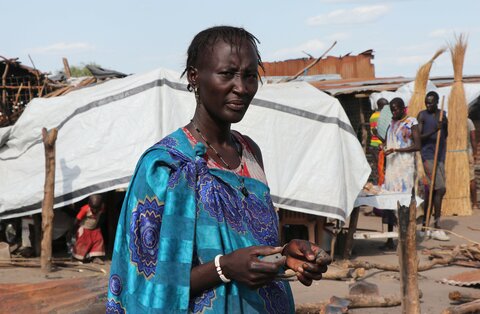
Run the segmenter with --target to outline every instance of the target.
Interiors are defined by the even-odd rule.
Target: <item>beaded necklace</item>
[[[248,197],[249,193],[244,183],[244,179],[236,173],[236,171],[228,164],[220,153],[213,147],[200,130],[192,118],[191,122],[196,131],[204,141],[207,145],[216,155],[219,159],[225,166],[225,167],[233,172],[236,176],[241,185],[241,189],[240,189],[242,193],[245,197]],[[242,171],[243,173],[243,166],[241,154],[236,144],[235,145],[237,154],[240,160],[241,173]],[[235,140],[234,143],[236,143]]]

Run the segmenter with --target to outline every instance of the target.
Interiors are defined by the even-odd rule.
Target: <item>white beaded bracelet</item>
[[[224,256],[220,254],[215,257],[214,262],[216,269],[217,272],[219,276],[222,281],[222,282],[227,283],[231,282],[231,280],[225,277],[223,274],[220,264],[220,257]]]

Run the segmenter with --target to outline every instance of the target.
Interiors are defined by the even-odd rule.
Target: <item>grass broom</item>
[[[425,100],[427,83],[429,78],[430,72],[432,66],[434,61],[442,54],[447,50],[444,48],[440,48],[442,49],[437,50],[433,57],[426,63],[419,68],[416,75],[413,94],[409,102],[408,107],[408,115],[412,117],[417,117],[419,112],[424,109]]]
[[[472,214],[470,199],[470,190],[469,165],[467,147],[467,123],[468,111],[463,83],[462,80],[464,59],[467,46],[465,35],[461,35],[456,38],[456,45],[450,45],[450,49],[454,71],[454,81],[451,91],[448,104],[449,112],[449,120],[446,159],[445,163],[446,191],[442,205],[442,215],[448,216],[453,215],[465,216]]]

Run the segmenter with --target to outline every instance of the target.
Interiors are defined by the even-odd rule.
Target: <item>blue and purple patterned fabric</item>
[[[192,147],[183,130],[179,129],[145,152],[138,164],[127,192],[118,224],[110,275],[107,308],[108,313],[294,313],[294,305],[288,282],[276,281],[255,291],[235,282],[220,285],[194,298],[190,298],[190,270],[196,265],[212,261],[216,255],[229,253],[240,248],[256,245],[278,246],[278,220],[271,201],[268,186],[254,178],[244,178],[244,183],[249,192],[247,197],[240,192],[241,185],[237,175],[229,171],[208,168],[204,156],[206,149],[202,142]]]

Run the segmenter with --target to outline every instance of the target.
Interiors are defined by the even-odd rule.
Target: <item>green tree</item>
[[[70,66],[70,70],[71,74],[72,77],[76,77],[93,76],[86,66],[88,65],[99,66],[99,65],[93,62],[87,63],[89,64],[81,63],[80,65],[76,65]],[[61,72],[63,72],[63,70],[58,71]]]

